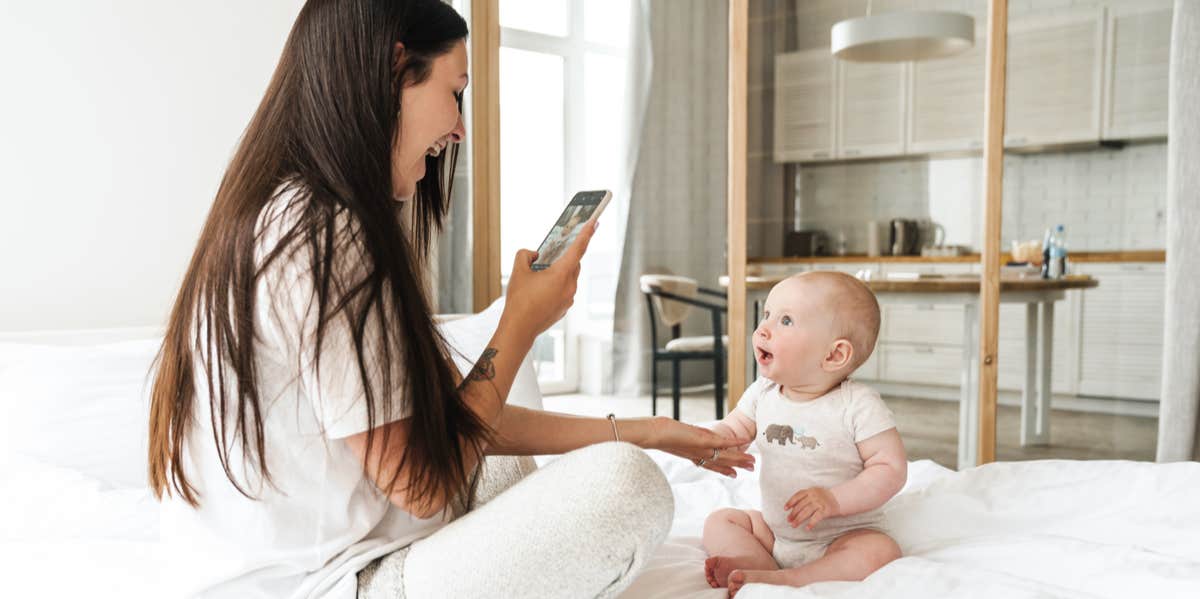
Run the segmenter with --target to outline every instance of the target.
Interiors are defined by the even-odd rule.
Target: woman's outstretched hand
[[[572,305],[581,268],[580,262],[585,253],[596,228],[594,222],[588,226],[584,226],[568,248],[546,269],[534,272],[531,267],[537,257],[537,253],[529,250],[518,251],[507,288],[504,316],[529,335],[531,339],[546,330],[563,317]]]
[[[724,436],[709,429],[679,422],[667,417],[658,417],[653,420],[653,436],[648,448],[658,449],[689,460],[709,470],[731,477],[737,477],[734,468],[753,471],[755,462],[755,458],[743,450],[754,440],[749,438],[744,439]],[[712,458],[716,449],[716,459]]]

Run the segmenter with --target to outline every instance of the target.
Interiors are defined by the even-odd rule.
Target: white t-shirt
[[[261,399],[265,453],[273,485],[265,485],[238,451],[230,451],[230,468],[255,499],[241,495],[226,478],[214,442],[203,362],[197,357],[194,425],[184,444],[185,473],[199,493],[199,510],[174,497],[163,502],[163,531],[174,569],[166,577],[172,593],[220,597],[323,597],[353,599],[357,591],[356,573],[373,559],[428,535],[446,522],[443,516],[422,520],[393,506],[363,473],[361,463],[342,439],[367,429],[366,411],[350,338],[344,326],[330,324],[322,350],[320,376],[312,368],[311,344],[300,345],[300,333],[313,330],[316,307],[308,308],[313,288],[304,251],[275,262],[260,281],[256,290],[256,364]],[[270,202],[259,217],[258,228],[262,233],[254,254],[258,265],[295,219],[300,205],[285,195]],[[379,421],[376,426],[407,416],[406,405]]]
[[[880,515],[879,509],[855,515],[823,520],[812,532],[803,527],[790,527],[784,505],[796,492],[813,487],[831,488],[856,476],[865,468],[856,444],[895,427],[893,416],[876,391],[867,386],[847,379],[824,395],[808,401],[790,400],[782,393],[780,386],[765,378],[759,378],[744,393],[735,409],[756,422],[756,444],[762,455],[760,477],[763,518],[778,538],[799,541],[827,538],[852,529],[877,523]]]

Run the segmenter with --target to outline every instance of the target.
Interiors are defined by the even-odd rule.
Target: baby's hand
[[[789,512],[788,521],[794,529],[808,520],[806,529],[810,531],[825,518],[840,515],[840,507],[834,495],[827,489],[819,487],[813,487],[796,492],[787,502],[784,507]]]

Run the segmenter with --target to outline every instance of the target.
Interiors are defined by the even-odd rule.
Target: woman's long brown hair
[[[401,400],[408,403],[411,427],[401,461],[383,490],[389,494],[402,484],[410,501],[420,506],[435,497],[460,497],[472,480],[463,463],[468,455],[479,456],[490,431],[459,395],[441,336],[433,324],[423,276],[431,237],[439,230],[446,211],[457,153],[454,143],[440,157],[426,157],[426,176],[417,184],[407,233],[392,193],[391,158],[403,105],[402,88],[428,79],[433,59],[448,52],[468,35],[465,21],[439,0],[310,0],[302,9],[290,33],[277,68],[223,178],[177,296],[156,363],[149,423],[149,481],[157,497],[175,494],[197,507],[200,494],[185,472],[184,445],[188,435],[197,434],[195,401],[208,401],[212,437],[228,480],[243,496],[254,497],[252,486],[233,472],[236,455],[267,484],[271,484],[263,426],[264,406],[255,362],[255,291],[264,272],[278,261],[305,255],[313,291],[310,309],[315,308],[315,334],[298,342],[312,344],[315,361],[300,368],[317,368],[327,329],[332,323],[349,331],[368,415],[368,455],[374,442],[388,446],[387,426],[374,430]],[[298,216],[279,242],[255,264],[256,224],[264,207],[282,192],[286,189]],[[351,244],[342,243],[338,222],[351,222]],[[198,397],[193,379],[207,380],[208,397]],[[352,276],[335,266],[349,260],[357,263]],[[394,49],[398,41],[405,45],[398,62]],[[406,481],[398,475],[407,466]]]

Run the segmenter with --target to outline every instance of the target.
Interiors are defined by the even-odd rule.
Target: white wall
[[[225,166],[270,77],[302,0],[211,0],[199,3],[145,0],[43,2],[0,0],[0,207],[0,332],[159,325],[164,321]]]

